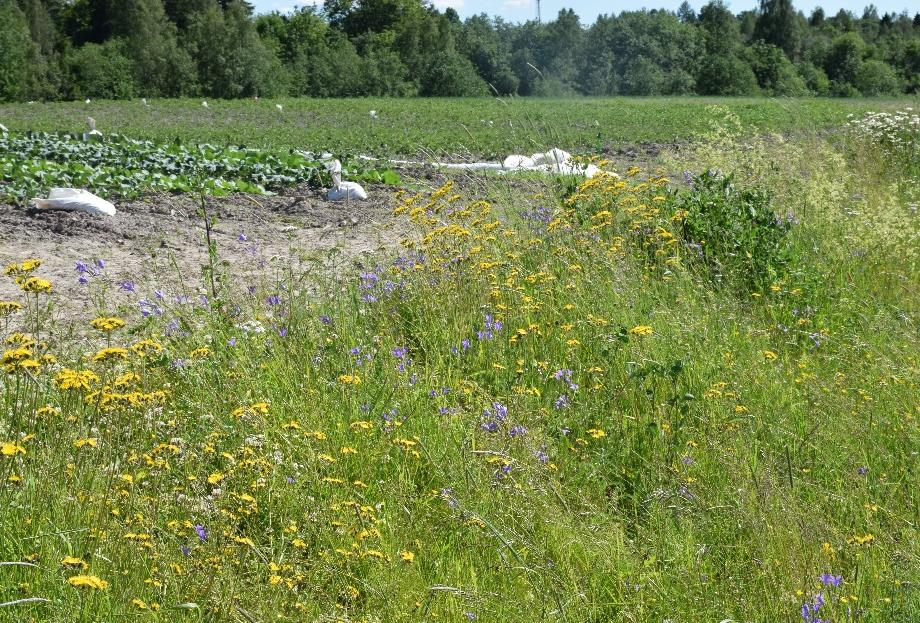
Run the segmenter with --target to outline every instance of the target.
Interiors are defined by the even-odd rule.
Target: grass
[[[719,126],[668,162],[668,170],[731,170],[740,188],[758,187],[787,225],[755,221],[778,241],[767,249],[742,236],[708,245],[688,235],[715,218],[732,218],[732,232],[753,224],[732,210],[711,212],[693,202],[694,186],[638,171],[528,189],[508,179],[491,179],[484,195],[455,184],[394,197],[394,218],[411,220],[416,230],[394,254],[367,258],[361,268],[337,275],[274,263],[225,266],[216,261],[214,287],[155,275],[139,276],[137,293],[118,292],[103,270],[89,279],[98,318],[123,317],[68,333],[47,320],[57,297],[33,281],[6,328],[9,373],[2,379],[0,561],[25,563],[0,567],[0,604],[30,597],[49,601],[0,607],[4,620],[425,621],[911,621],[920,609],[918,459],[920,396],[920,235],[910,181],[871,140],[757,137],[739,116],[723,109],[709,113]],[[41,266],[14,266],[12,277],[41,276]],[[154,314],[136,317],[139,297],[155,302]]]
[[[728,107],[754,132],[807,132],[841,125],[850,113],[858,115],[869,110],[889,110],[902,105],[909,100],[849,99],[823,99],[689,98],[585,98],[576,101],[548,99],[374,99],[320,100],[306,99],[211,101],[206,109],[199,100],[155,100],[146,108],[138,101],[80,102],[0,105],[0,121],[15,132],[28,130],[84,132],[86,116],[96,117],[100,130],[143,138],[300,149],[338,153],[349,150],[383,157],[428,152],[439,156],[502,157],[510,153],[529,153],[556,145],[575,152],[599,153],[605,148],[643,142],[668,143],[688,140],[708,130],[711,117],[708,107],[714,103]],[[369,110],[378,110],[378,119],[371,119]]]

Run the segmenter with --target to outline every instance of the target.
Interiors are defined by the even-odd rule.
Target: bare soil
[[[76,261],[105,260],[105,278],[113,285],[110,296],[116,297],[110,308],[133,303],[166,283],[191,285],[192,291],[201,283],[202,266],[208,264],[208,250],[200,201],[196,196],[160,193],[132,201],[116,202],[118,213],[113,217],[0,205],[0,264],[5,265],[31,256],[44,260],[37,274],[53,282],[57,309],[66,316],[86,316],[92,303],[89,287],[80,284]],[[280,196],[257,196],[238,194],[223,198],[206,198],[206,210],[213,223],[212,234],[221,264],[235,274],[245,274],[246,267],[264,270],[267,265],[287,266],[308,261],[333,267],[354,262],[358,256],[393,246],[405,232],[392,217],[394,187],[368,187],[368,201],[341,203],[326,202],[321,191],[303,187],[288,189]],[[10,279],[0,277],[0,300],[22,300],[22,294]],[[137,290],[129,293],[118,284],[133,282]]]

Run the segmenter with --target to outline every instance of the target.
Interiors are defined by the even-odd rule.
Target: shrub
[[[770,194],[762,189],[737,187],[732,176],[710,171],[692,179],[692,189],[678,195],[675,205],[678,217],[682,219],[680,231],[684,244],[709,272],[711,277],[718,282],[732,281],[745,290],[763,290],[784,274],[791,263],[791,246],[788,233],[795,219],[791,214],[784,218],[776,216],[770,206]]]
[[[124,53],[124,43],[120,40],[112,39],[101,45],[88,43],[73,52],[68,59],[74,96],[78,98],[89,97],[104,99],[127,99],[135,96],[134,69],[133,64]]]

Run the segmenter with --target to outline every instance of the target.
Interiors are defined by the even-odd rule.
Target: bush
[[[729,96],[744,95],[752,95],[758,93],[758,86],[756,77],[751,68],[745,61],[735,56],[714,54],[704,58],[697,80],[697,89],[701,95],[725,95]]]
[[[680,231],[684,243],[706,268],[714,280],[721,283],[731,281],[746,292],[750,290],[760,291],[768,287],[786,272],[791,263],[791,246],[788,233],[796,219],[790,215],[785,218],[777,217],[770,207],[770,195],[765,190],[736,187],[731,175],[726,176],[710,171],[693,179],[691,190],[678,195],[676,204],[677,214],[682,216]]]
[[[90,97],[104,99],[127,99],[135,96],[136,92],[133,63],[124,53],[124,43],[117,39],[112,39],[100,45],[91,43],[86,44],[72,52],[68,59],[68,65],[71,76],[73,95],[77,98]]]
[[[902,89],[902,83],[894,69],[882,61],[870,60],[863,63],[857,71],[855,79],[855,86],[864,96],[892,95],[900,93]]]

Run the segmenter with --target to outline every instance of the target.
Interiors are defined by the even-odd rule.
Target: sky
[[[675,10],[683,0],[649,0],[644,3],[621,1],[611,2],[599,2],[588,0],[541,0],[541,12],[544,21],[552,20],[562,8],[572,8],[581,18],[583,24],[590,25],[599,14],[619,13],[624,10],[633,10],[641,8],[663,8]],[[500,16],[511,22],[521,22],[536,18],[536,0],[430,0],[438,9],[453,7],[463,18],[483,12],[495,16]],[[861,16],[865,7],[869,2],[865,0],[800,0],[793,5],[808,15],[814,7],[821,6],[827,15],[832,15],[842,8]],[[281,11],[288,12],[299,6],[313,3],[321,5],[323,0],[250,0],[259,12]],[[915,0],[874,0],[879,16],[887,12],[899,13],[906,10],[912,15],[919,10]],[[726,0],[726,4],[735,13],[758,6],[758,0]],[[690,0],[690,4],[698,10],[709,0]]]

